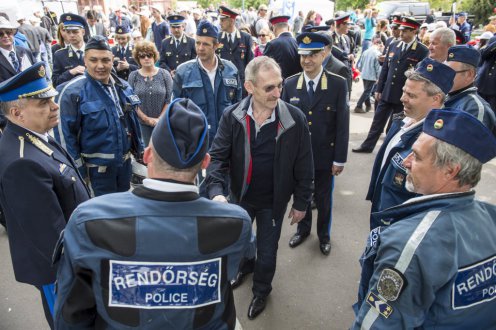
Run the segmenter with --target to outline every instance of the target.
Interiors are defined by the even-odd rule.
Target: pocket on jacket
[[[83,128],[91,131],[100,130],[109,127],[109,122],[107,112],[103,107],[102,103],[96,102],[87,102],[89,103],[82,104],[80,109],[83,116]]]

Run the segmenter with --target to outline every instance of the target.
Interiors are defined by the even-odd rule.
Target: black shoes
[[[371,153],[373,152],[373,148],[371,149],[367,149],[361,146],[358,148],[352,149],[353,152],[358,153]]]
[[[243,283],[244,279],[248,273],[246,273],[239,271],[236,275],[234,279],[231,280],[231,285],[232,289],[234,289],[238,287]]]
[[[354,110],[355,113],[366,113],[366,111],[361,107],[356,106]]]
[[[254,296],[249,306],[248,313],[248,318],[251,320],[255,319],[260,313],[262,313],[265,308],[266,304],[266,298],[265,298]]]
[[[331,246],[329,242],[325,243],[320,243],[320,251],[326,256],[328,256],[329,255],[331,250]]]
[[[292,248],[296,247],[302,243],[308,236],[308,234],[304,235],[297,233],[295,233],[291,238],[289,242],[289,246]]]

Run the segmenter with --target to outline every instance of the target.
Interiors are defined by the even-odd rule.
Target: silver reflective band
[[[82,156],[86,158],[95,158],[110,159],[114,159],[115,157],[115,155],[114,154],[96,153],[89,154],[83,153],[81,153],[81,157]]]
[[[363,330],[369,330],[372,326],[376,319],[378,318],[379,314],[379,313],[374,307],[370,306],[369,310],[363,320],[363,322],[361,328]]]

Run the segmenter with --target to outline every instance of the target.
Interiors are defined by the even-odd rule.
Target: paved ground
[[[274,288],[269,300],[265,312],[253,321],[249,321],[246,316],[248,305],[251,299],[251,277],[239,288],[234,291],[238,315],[244,329],[275,329],[348,329],[354,318],[351,306],[355,300],[360,271],[358,262],[368,230],[368,214],[370,205],[364,199],[375,154],[353,154],[351,148],[357,147],[364,138],[369,127],[373,113],[359,115],[351,113],[351,120],[350,152],[345,171],[336,181],[334,196],[334,217],[331,236],[332,248],[330,256],[325,257],[319,252],[317,235],[314,233],[300,246],[295,249],[288,248],[288,240],[296,229],[287,223],[283,227],[280,243],[277,273],[273,283]],[[47,329],[44,319],[37,290],[27,285],[16,283],[13,276],[6,233],[0,228],[0,276],[0,330]],[[481,182],[477,188],[477,195],[481,199],[495,203],[494,189],[496,181],[496,160],[485,166]],[[351,104],[353,109],[362,87],[361,83],[355,84]]]

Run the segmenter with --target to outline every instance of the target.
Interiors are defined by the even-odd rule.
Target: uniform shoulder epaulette
[[[323,70],[330,75],[338,77],[341,79],[346,80],[344,77],[329,71],[325,69]]]
[[[170,35],[168,36],[163,40],[167,40],[173,37]]]
[[[291,78],[299,76],[301,73],[302,72],[298,73],[292,75],[288,77],[286,77],[285,81],[286,79],[286,81],[290,79]]]
[[[53,54],[57,54],[59,52],[67,49],[67,46],[63,48],[61,48],[54,52],[56,53]]]

